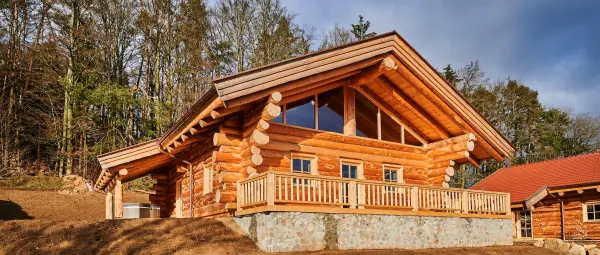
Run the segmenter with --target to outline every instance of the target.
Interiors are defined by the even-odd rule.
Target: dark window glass
[[[397,182],[397,170],[385,169],[384,172],[384,181],[389,182]]]
[[[594,210],[594,205],[587,205],[587,211],[589,212],[593,212]]]
[[[377,115],[378,107],[360,93],[355,91],[355,105],[356,125],[357,129],[356,132],[357,136],[365,137],[369,138],[378,139],[377,128]]]
[[[286,124],[293,125],[310,128],[315,128],[314,109],[315,102],[314,101],[314,95],[306,98],[287,104],[286,115]]]
[[[357,166],[353,165],[350,165],[342,164],[342,177],[345,178],[357,178]]]
[[[283,123],[283,114],[284,116],[283,109],[283,108],[284,107],[280,106],[281,110],[281,114],[277,117],[271,120],[271,122],[278,123]]]
[[[318,95],[318,129],[321,130],[335,132],[339,133],[343,133],[344,123],[344,107],[343,86],[338,88],[334,89]]]
[[[596,204],[595,206],[594,204],[594,210],[596,211],[600,211],[600,204]]]
[[[399,123],[398,123],[383,111],[381,111],[381,132],[382,132],[381,136],[382,140],[399,143],[401,143],[401,127]]]
[[[306,159],[292,159],[292,170],[294,173],[305,174],[311,174],[311,161]],[[300,183],[300,180],[294,178],[293,180],[293,184]],[[304,180],[304,184],[308,184],[308,180]]]
[[[595,217],[592,219],[596,220],[600,220],[600,211],[596,211],[595,213]]]

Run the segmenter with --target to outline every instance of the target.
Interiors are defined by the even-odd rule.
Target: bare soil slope
[[[29,219],[68,220],[100,220],[105,219],[105,195],[95,192],[75,193],[64,193],[60,191],[39,191],[17,190],[4,190],[0,189],[0,220]],[[147,194],[132,192],[124,192],[124,202],[149,203]]]
[[[210,219],[146,219],[105,221],[104,216],[104,198],[102,194],[89,193],[70,195],[63,195],[56,192],[9,190],[0,190],[0,254],[143,254],[262,254],[250,239],[231,230],[218,220]],[[302,254],[401,254],[424,255],[503,255],[507,254],[528,255],[549,255],[558,254],[548,250],[531,246],[504,246],[498,247],[412,250],[331,251],[307,252]],[[136,193],[125,193],[125,201],[134,202],[146,202],[147,195]],[[23,220],[1,220],[10,218]]]

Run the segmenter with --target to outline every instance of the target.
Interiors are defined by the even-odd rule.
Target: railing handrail
[[[271,171],[267,171],[239,181],[242,183],[255,179],[271,173],[275,174],[275,176],[288,176],[301,178],[305,179],[326,180],[334,180],[346,182],[354,181],[358,183],[385,184],[386,185],[402,187],[415,187],[427,189],[433,189],[455,191],[464,192],[462,191],[467,191],[471,193],[482,193],[487,194],[506,195],[510,194],[505,192],[500,192],[479,190],[465,189],[446,187],[440,187],[418,184],[401,183],[393,182],[389,182],[374,180],[369,180],[348,178],[332,176],[318,175],[313,175],[296,173],[286,172]]]
[[[475,213],[482,212],[510,214],[510,193],[440,187],[423,185],[348,178],[287,172],[267,171],[242,180],[237,182],[239,200],[237,204],[239,209],[249,206],[254,206],[262,204],[273,205],[278,201],[285,203],[289,202],[337,205],[349,205],[351,209],[360,206],[370,206],[413,207],[413,212],[420,208],[436,210],[459,210],[465,213]],[[321,191],[328,194],[329,200],[321,202]],[[288,201],[288,185],[290,185],[291,196]],[[332,191],[341,193],[332,195],[335,201],[331,201]],[[331,182],[335,185],[350,185],[348,186],[331,186]],[[400,193],[395,189],[390,188],[395,187],[401,189]],[[325,189],[327,183],[329,190]],[[283,179],[285,183],[282,187]]]

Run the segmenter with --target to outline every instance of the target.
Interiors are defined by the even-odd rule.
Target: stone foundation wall
[[[272,212],[270,213],[259,213],[242,217],[235,217],[234,220],[240,227],[257,245],[262,251],[273,252],[306,251],[329,249],[410,249],[456,247],[476,247],[496,245],[512,245],[512,219],[495,219],[407,216],[375,215],[341,214],[286,212]]]

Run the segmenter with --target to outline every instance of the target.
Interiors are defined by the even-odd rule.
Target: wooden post
[[[236,190],[237,194],[236,198],[237,202],[236,200],[237,211],[241,211],[242,209],[242,205],[244,201],[244,193],[241,187],[241,184],[239,179],[237,182],[236,180]]]
[[[106,218],[107,220],[111,220],[114,219],[113,210],[113,196],[111,192],[107,192],[106,195]]]
[[[461,205],[462,213],[468,213],[469,211],[468,205],[469,203],[468,199],[469,199],[468,193],[465,189],[461,194]]]
[[[510,193],[506,195],[506,214],[509,215],[511,214],[511,204]]]
[[[176,202],[176,217],[179,218],[183,218],[183,202],[181,197],[179,197]]]
[[[357,208],[357,195],[356,182],[354,181],[350,181],[348,191],[349,194],[348,195],[349,200],[350,208]]]
[[[411,189],[411,205],[413,209],[413,211],[418,211],[419,204],[418,197],[418,187],[414,187],[412,188]]]
[[[274,174],[273,172],[269,172],[267,175],[267,205],[274,205],[275,197],[275,187]]]
[[[122,184],[120,180],[116,180],[116,184],[114,189],[115,191],[115,195],[114,202],[115,208],[114,212],[114,217],[118,219],[123,217],[123,189]]]
[[[344,113],[344,135],[351,136],[356,135],[356,130],[355,107],[355,90],[348,86],[344,86],[343,92],[344,96],[344,104],[345,108]]]

